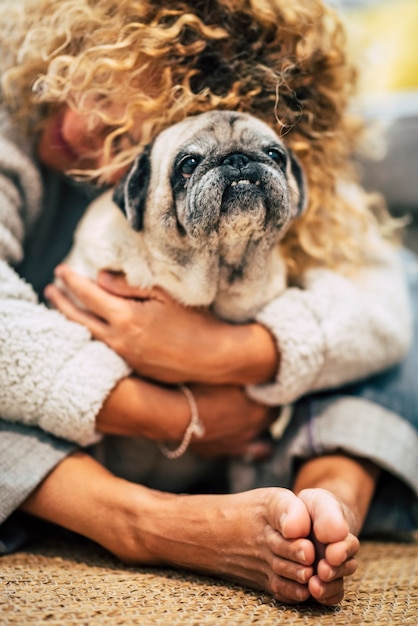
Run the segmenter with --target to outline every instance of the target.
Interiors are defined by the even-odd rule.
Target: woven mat
[[[23,551],[0,559],[0,625],[26,626],[37,624],[91,626],[147,625],[176,626],[225,626],[270,625],[361,626],[418,625],[418,543],[398,543],[364,542],[361,549],[359,571],[346,583],[346,597],[339,607],[327,608],[311,603],[297,607],[287,607],[275,602],[267,595],[214,579],[169,569],[152,569],[125,567],[96,545],[81,538],[67,536],[40,540]]]

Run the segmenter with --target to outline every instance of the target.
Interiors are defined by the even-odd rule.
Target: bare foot
[[[344,596],[344,578],[354,573],[358,567],[355,558],[359,548],[359,540],[353,533],[357,532],[359,524],[354,514],[329,491],[319,488],[303,489],[298,495],[306,506],[312,520],[312,538],[316,551],[316,572],[309,580],[308,586],[311,596],[322,604],[331,605],[338,604]]]
[[[173,495],[152,490],[116,477],[93,459],[81,452],[77,452],[62,461],[29,496],[21,507],[25,512],[60,525],[92,539],[124,561],[132,564],[169,565],[212,574],[267,591],[280,601],[291,603],[301,602],[310,596],[308,581],[312,578],[315,550],[312,541],[308,538],[311,531],[311,517],[303,501],[289,490],[276,488],[261,489],[230,495]]]
[[[143,492],[138,500],[139,512],[136,520],[132,520],[130,529],[132,533],[129,551],[121,554],[121,548],[112,551],[129,562],[170,565],[214,575],[267,591],[280,601],[288,603],[302,602],[310,597],[311,593],[307,583],[312,578],[315,553],[313,543],[307,538],[311,531],[310,517],[303,501],[288,490],[277,488],[266,488],[230,495],[171,495],[150,491],[145,501]]]

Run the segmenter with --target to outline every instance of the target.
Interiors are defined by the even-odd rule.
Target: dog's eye
[[[281,167],[285,167],[286,165],[286,154],[282,151],[280,149],[272,147],[268,147],[265,151],[268,157],[272,159],[275,163]]]
[[[199,164],[201,159],[197,156],[193,155],[187,155],[182,158],[177,165],[177,169],[181,176],[185,179],[187,179],[191,177],[194,171]]]

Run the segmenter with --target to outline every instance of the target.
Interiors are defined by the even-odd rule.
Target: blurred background
[[[329,0],[329,4],[338,9],[345,22],[349,38],[350,52],[360,71],[359,95],[355,104],[366,119],[370,133],[367,144],[372,160],[363,155],[360,159],[363,175],[363,184],[368,189],[383,192],[393,215],[411,215],[411,225],[406,232],[406,242],[418,252],[418,0]]]

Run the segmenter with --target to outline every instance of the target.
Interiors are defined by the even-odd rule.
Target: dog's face
[[[188,118],[162,132],[137,160],[126,178],[115,190],[114,201],[124,210],[133,229],[143,233],[144,243],[158,263],[170,264],[174,280],[180,280],[184,273],[201,265],[210,276],[210,282],[220,287],[220,282],[238,287],[256,273],[260,274],[269,252],[284,234],[291,223],[304,209],[306,196],[304,175],[298,162],[269,126],[251,116],[234,112],[214,111]],[[210,304],[215,290],[212,284],[208,289],[207,302],[189,302],[193,304]]]

